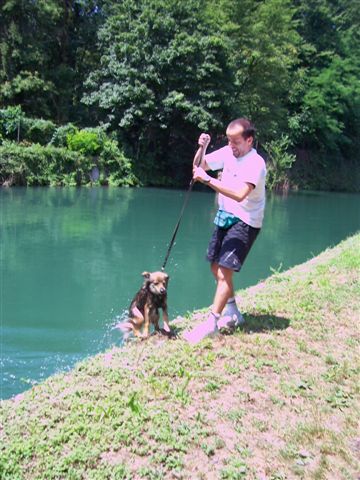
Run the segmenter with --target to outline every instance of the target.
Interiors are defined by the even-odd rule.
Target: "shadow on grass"
[[[241,329],[243,331],[250,334],[253,333],[264,332],[278,330],[284,330],[289,327],[290,323],[289,319],[272,315],[249,315],[245,314],[244,316],[245,322]]]

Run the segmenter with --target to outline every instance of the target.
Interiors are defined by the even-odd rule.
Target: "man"
[[[206,336],[216,333],[218,329],[233,328],[240,325],[244,321],[236,305],[233,286],[233,273],[240,270],[262,226],[265,204],[265,186],[266,168],[264,160],[256,151],[253,146],[254,142],[255,128],[247,118],[239,118],[229,124],[226,131],[228,145],[210,154],[204,155],[210,140],[210,136],[204,133],[200,135],[198,143],[203,148],[199,149],[194,159],[193,178],[210,187],[219,194],[218,199],[219,208],[214,221],[216,226],[207,251],[207,258],[211,264],[211,270],[217,283],[212,309],[206,320],[191,331],[185,332],[184,337],[189,343],[196,344]],[[213,178],[206,173],[207,170],[219,170],[223,169],[221,180]],[[200,166],[196,166],[200,159]]]

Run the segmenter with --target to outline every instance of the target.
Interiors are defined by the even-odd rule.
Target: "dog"
[[[157,271],[152,273],[144,271],[142,274],[144,281],[141,288],[136,294],[129,307],[129,318],[127,322],[121,325],[121,330],[125,333],[133,332],[135,336],[141,339],[145,339],[149,337],[150,331],[150,324],[154,325],[155,331],[164,333],[171,337],[167,307],[167,288],[169,279],[169,275],[164,272]],[[159,309],[163,310],[163,319],[164,329],[159,329],[159,317],[160,319]]]

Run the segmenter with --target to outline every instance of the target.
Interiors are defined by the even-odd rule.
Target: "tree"
[[[54,41],[50,35],[60,17],[60,9],[54,0],[47,1],[41,0],[34,2],[26,2],[18,0],[5,0],[1,2],[0,43],[1,62],[0,69],[0,100],[3,105],[13,105],[20,104],[24,110],[30,112],[35,111],[40,115],[50,115],[50,109],[51,97],[56,89],[54,83],[44,77],[43,72],[51,58]]]
[[[321,188],[345,188],[336,178],[341,166],[350,162],[349,168],[356,177],[355,169],[359,170],[360,124],[360,13],[356,0],[299,0],[298,5],[298,30],[304,40],[301,55],[302,66],[306,72],[296,107],[298,121],[294,122],[292,132],[303,157],[302,161],[306,170],[306,158],[310,160],[312,173],[316,169],[318,177],[334,176],[335,180],[331,185],[322,182]]]
[[[98,34],[98,46],[101,56],[100,67],[91,73],[87,85],[88,90],[82,101],[103,111],[102,120],[108,123],[111,129],[120,129],[121,135],[131,146],[137,157],[137,163],[149,169],[144,159],[151,159],[154,179],[164,174],[172,176],[185,161],[189,164],[188,156],[193,154],[194,142],[200,129],[208,130],[223,127],[223,121],[228,115],[232,85],[232,76],[227,64],[227,52],[224,38],[211,31],[203,12],[205,2],[201,0],[191,0],[184,2],[173,0],[144,0],[140,2],[125,0],[119,4],[108,4],[107,9],[107,19]]]
[[[296,29],[297,24],[295,18],[296,10],[288,0],[244,0],[238,3],[231,0],[223,0],[219,2],[214,1],[212,7],[213,23],[220,24],[222,31],[230,41],[230,55],[231,65],[235,75],[235,81],[234,116],[247,116],[252,119],[257,126],[262,140],[270,140],[288,130],[289,98],[294,84],[299,73],[297,69],[301,39]]]
[[[0,52],[1,56],[0,73],[0,101],[3,106],[21,105],[24,111],[31,116],[51,118],[60,123],[79,117],[78,109],[79,107],[83,81],[96,59],[95,39],[98,23],[101,19],[100,1],[92,0],[40,0],[36,1],[4,0],[0,2]]]

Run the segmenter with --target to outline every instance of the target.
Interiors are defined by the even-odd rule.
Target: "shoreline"
[[[219,335],[192,347],[181,340],[170,340],[153,336],[149,341],[117,347],[80,362],[68,372],[55,375],[17,397],[0,401],[3,424],[0,428],[2,439],[0,466],[0,475],[2,479],[108,478],[139,479],[144,478],[275,479],[354,479],[360,468],[360,443],[356,419],[360,406],[357,380],[360,368],[357,352],[359,345],[358,325],[359,303],[360,232],[310,260],[281,273],[275,273],[263,282],[235,293],[246,320],[245,327],[231,335]],[[174,322],[179,331],[202,319],[207,308]]]

